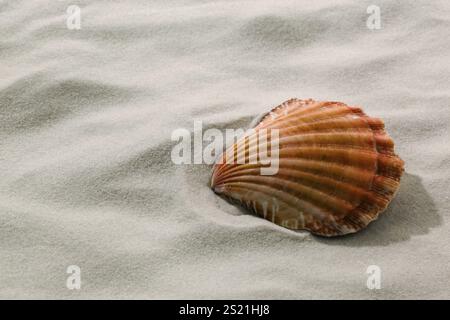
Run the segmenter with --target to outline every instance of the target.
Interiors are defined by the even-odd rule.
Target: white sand
[[[450,136],[450,4],[446,1],[275,1],[16,1],[0,1],[0,298],[9,298],[326,298],[387,299],[450,298],[450,226],[449,222]],[[194,120],[202,120],[207,128],[244,128],[254,116],[291,97],[336,100],[363,106],[369,115],[383,118],[407,167],[400,191],[385,215],[357,235],[329,240],[294,232],[247,214],[216,196],[208,187],[209,165],[174,165],[170,158],[172,130],[182,127],[192,130]],[[78,264],[82,273],[82,290],[66,289],[66,267]],[[81,30],[68,30],[65,10],[71,3],[81,6]],[[367,5],[376,4],[381,7],[382,29],[370,30],[366,27]],[[366,268],[373,264],[382,268],[381,290],[368,290]]]

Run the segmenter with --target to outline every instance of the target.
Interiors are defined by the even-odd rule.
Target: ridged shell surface
[[[214,166],[211,181],[211,187],[215,192],[239,203],[262,217],[282,226],[293,229],[304,229],[321,236],[336,236],[355,232],[365,227],[385,209],[397,191],[403,171],[403,162],[394,152],[394,143],[384,130],[383,120],[368,117],[360,108],[348,106],[344,103],[291,99],[278,106],[261,118],[254,128],[221,155]],[[252,155],[260,160],[262,150],[270,150],[271,140],[260,140],[258,133],[263,131],[269,132],[275,128],[278,132],[276,158],[278,170],[274,175],[261,175],[261,168],[267,167],[267,163],[250,161]]]

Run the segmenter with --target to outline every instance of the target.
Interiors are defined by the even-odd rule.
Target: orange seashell
[[[355,232],[365,227],[378,217],[379,213],[385,210],[398,188],[403,170],[404,163],[394,152],[394,143],[384,130],[383,120],[368,117],[361,109],[337,102],[292,99],[285,102],[262,117],[253,130],[240,139],[220,156],[214,166],[211,181],[211,187],[216,193],[236,201],[261,216],[279,225],[293,229],[304,229],[318,235],[327,236],[342,235]],[[268,132],[278,128],[276,158],[278,169],[274,175],[262,175],[260,169],[268,166],[258,161],[247,161],[253,156],[260,160],[262,150],[267,149],[276,141],[258,139],[263,130]]]

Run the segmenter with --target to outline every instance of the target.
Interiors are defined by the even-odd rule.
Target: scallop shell
[[[336,236],[355,232],[365,227],[379,215],[386,208],[398,189],[404,163],[394,152],[394,143],[384,130],[383,120],[368,117],[360,108],[348,106],[345,103],[292,99],[275,108],[260,119],[253,131],[245,135],[219,157],[214,166],[211,181],[211,188],[217,193],[237,202],[259,215],[279,225],[292,229],[304,229],[321,236]],[[251,154],[256,154],[260,160],[262,147],[269,147],[271,141],[258,140],[258,134],[263,129],[269,130],[278,129],[278,172],[273,175],[262,175],[260,169],[267,166],[258,161],[250,161]]]

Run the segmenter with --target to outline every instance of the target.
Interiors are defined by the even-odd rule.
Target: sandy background
[[[446,1],[143,1],[2,1],[0,7],[0,298],[281,298],[296,299],[326,298],[387,299],[450,298],[450,226],[449,222],[450,134],[450,3]],[[174,165],[170,160],[172,130],[183,127],[193,131],[193,120],[202,120],[207,128],[244,128],[254,116],[291,97],[336,100],[363,107],[370,115],[383,118],[407,169],[399,193],[384,216],[357,235],[328,240],[290,231],[243,212],[214,195],[208,188],[209,165]],[[374,263],[382,269],[382,290],[366,289],[366,268]],[[82,273],[82,290],[66,289],[66,267],[78,264]],[[382,29],[370,31],[366,26],[367,6],[374,3],[381,8]],[[66,28],[66,8],[73,3],[81,7],[81,31]]]

